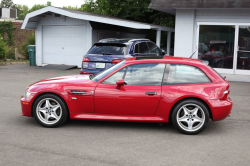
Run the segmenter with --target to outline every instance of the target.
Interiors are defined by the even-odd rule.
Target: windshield
[[[95,54],[110,55],[125,55],[126,53],[126,48],[128,48],[124,45],[95,45],[89,50],[88,54]]]
[[[122,61],[117,64],[106,70],[105,70],[97,75],[92,79],[93,81],[97,82],[103,78],[107,75],[109,74],[120,67],[125,64],[125,61],[126,60]]]

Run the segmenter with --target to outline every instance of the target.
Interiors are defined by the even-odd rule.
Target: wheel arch
[[[35,97],[33,100],[31,108],[31,114],[33,118],[33,111],[32,111],[34,104],[39,97],[46,94],[51,94],[56,96],[62,99],[62,100],[66,106],[67,107],[68,115],[69,117],[69,108],[67,103],[64,98],[60,95],[56,93],[50,92],[43,92],[45,93],[41,93],[36,96]]]
[[[203,100],[203,99],[196,97],[185,97],[187,98],[183,98],[175,102],[175,103],[171,108],[169,115],[169,121],[171,121],[171,119],[172,113],[176,105],[185,100],[191,99],[200,101],[201,102],[206,106],[209,112],[210,119],[214,120],[213,119],[213,117],[211,109],[208,103]]]

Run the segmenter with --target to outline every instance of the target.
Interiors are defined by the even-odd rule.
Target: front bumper
[[[227,100],[210,100],[210,104],[212,105],[211,112],[212,110],[212,115],[213,117],[212,116],[213,121],[217,121],[225,119],[229,115],[231,114],[231,110],[232,110],[233,103],[230,97],[228,97]]]
[[[25,96],[22,96],[21,99],[21,106],[22,110],[21,115],[23,116],[27,116],[31,117],[32,116],[31,112],[32,108],[32,103],[28,100],[23,97]]]

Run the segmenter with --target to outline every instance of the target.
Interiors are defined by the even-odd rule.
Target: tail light
[[[214,59],[219,59],[219,56],[214,56]]]
[[[227,99],[230,92],[230,90],[225,90],[223,93],[222,98],[221,96],[220,100],[226,100]]]
[[[83,62],[90,62],[90,59],[85,57],[84,57],[82,61]]]
[[[88,74],[90,72],[84,71],[80,71],[80,74]]]
[[[118,63],[124,60],[125,59],[116,59],[112,60],[112,63]]]

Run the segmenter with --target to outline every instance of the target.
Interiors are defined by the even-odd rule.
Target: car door
[[[95,103],[95,109],[96,113],[103,114],[133,115],[152,116],[154,115],[157,109],[159,102],[161,94],[161,89],[162,79],[165,67],[165,64],[159,63],[144,63],[140,64],[131,65],[122,69],[111,76],[102,82],[98,84],[95,91],[95,95],[94,99]],[[124,85],[122,89],[116,89],[116,81],[121,80],[119,79],[124,79],[126,85]]]

